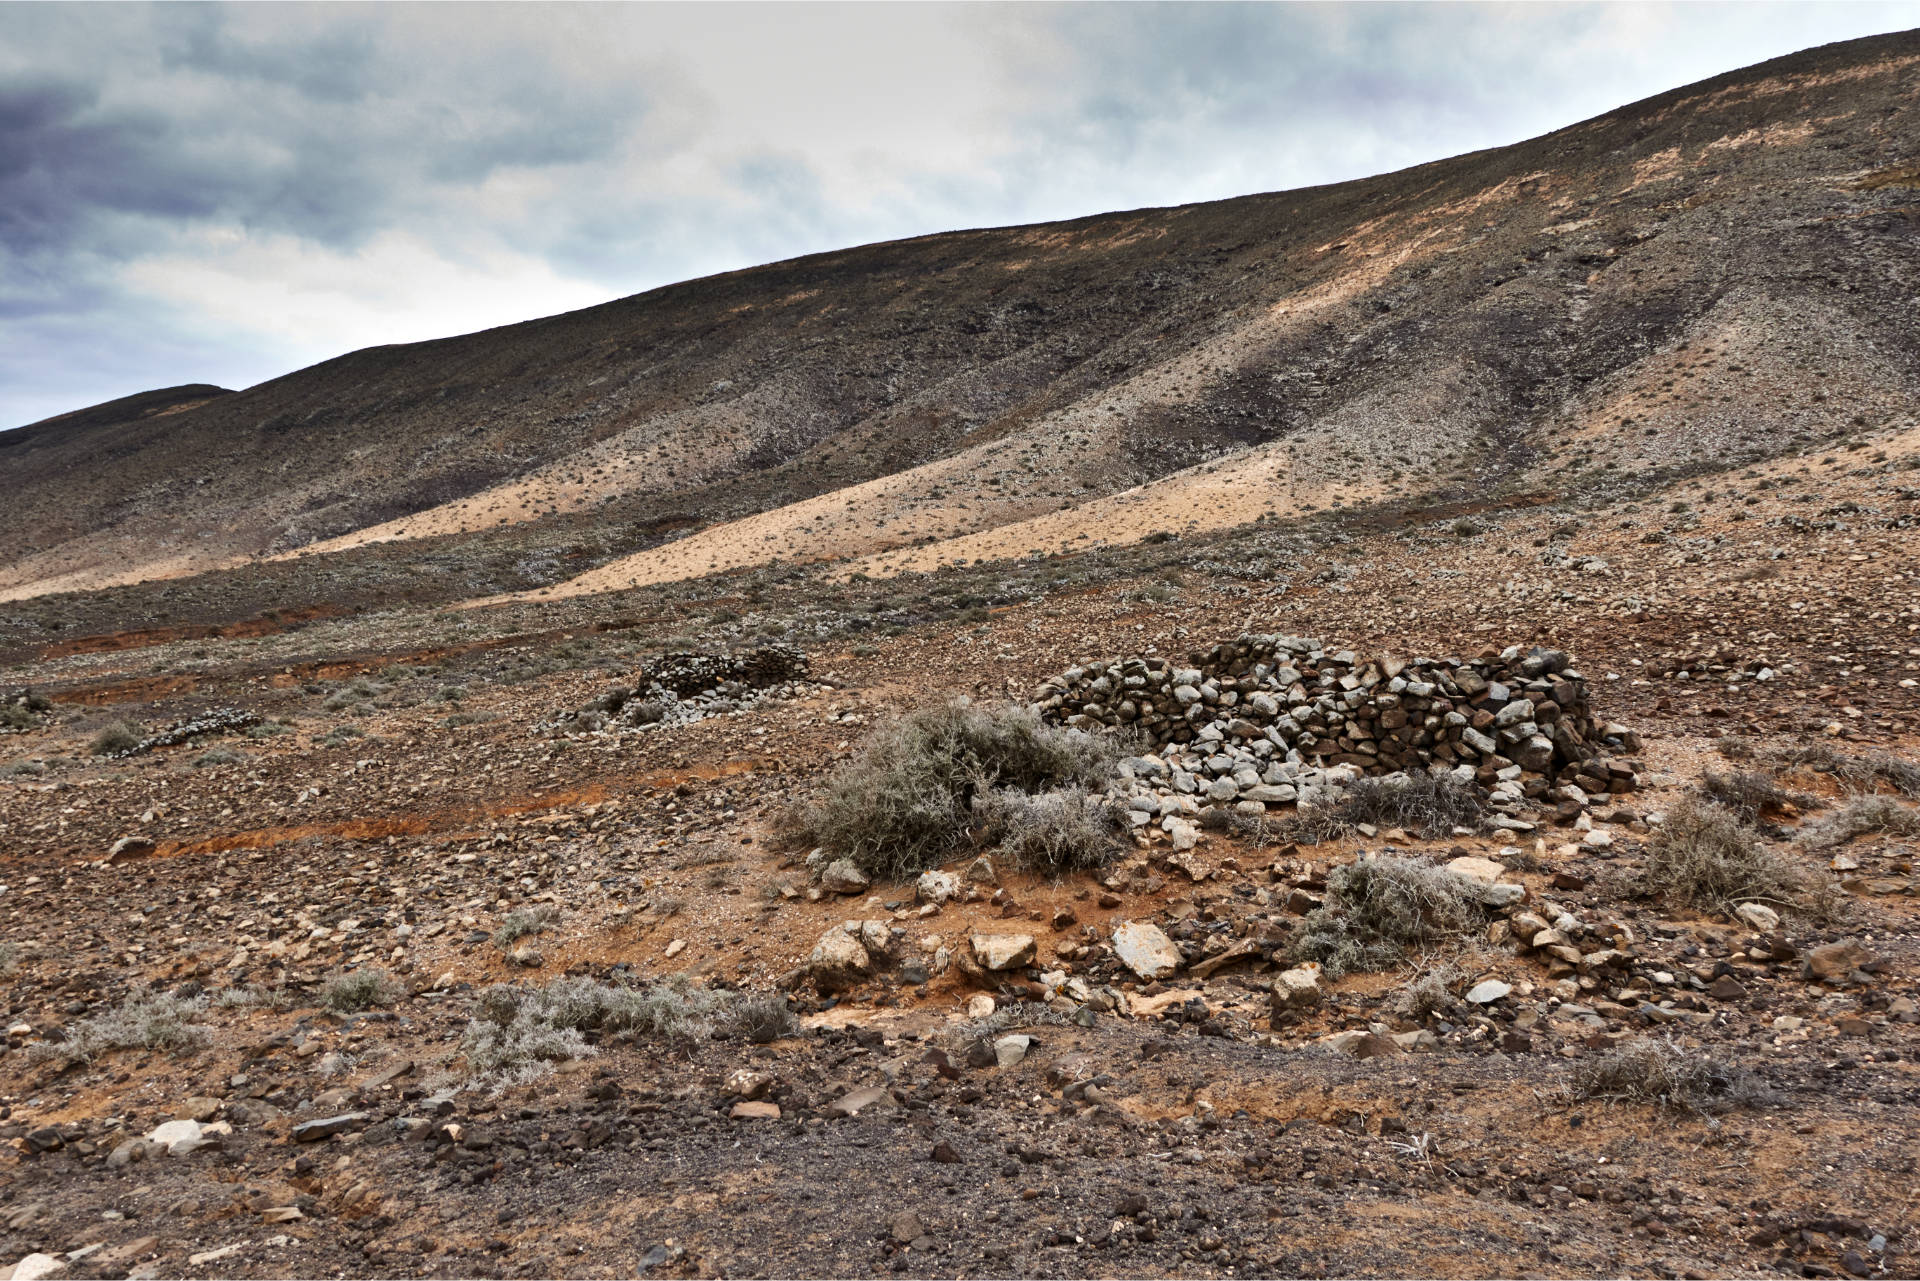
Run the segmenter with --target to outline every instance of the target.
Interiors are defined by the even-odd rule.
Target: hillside
[[[1650,99],[1540,139],[1338,186],[865,246],[685,283],[568,315],[410,346],[368,349],[161,417],[84,410],[85,432],[29,428],[34,448],[1,452],[21,510],[0,534],[0,593],[14,598],[402,539],[491,547],[554,529],[622,527],[633,550],[574,589],[643,584],[780,559],[860,558],[869,572],[1069,546],[1086,534],[1123,541],[1163,528],[1207,528],[1343,505],[1550,488],[1582,475],[1751,458],[1910,414],[1920,369],[1911,335],[1914,139],[1920,36],[1910,33],[1812,50]]]
[[[11,600],[0,606],[0,1276],[46,1277],[1914,1277],[1914,1106],[1920,1096],[1920,477],[1914,230],[1920,39],[1910,35],[1808,53],[1646,102],[1540,141],[1338,188],[871,247],[674,287],[569,317],[339,360],[248,391],[175,387],[0,435]]]

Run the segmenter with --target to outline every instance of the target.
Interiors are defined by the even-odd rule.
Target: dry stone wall
[[[1048,680],[1034,693],[1033,708],[1049,722],[1090,731],[1131,730],[1153,752],[1129,767],[1205,804],[1296,802],[1303,788],[1339,777],[1443,769],[1487,787],[1499,797],[1540,799],[1569,784],[1586,795],[1632,791],[1635,772],[1615,755],[1638,750],[1638,741],[1627,727],[1598,720],[1590,708],[1587,683],[1563,651],[1514,647],[1469,659],[1383,656],[1369,658],[1294,636],[1247,635],[1194,654],[1186,664],[1155,655],[1084,663]]]

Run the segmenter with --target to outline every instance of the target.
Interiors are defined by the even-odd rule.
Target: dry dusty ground
[[[1061,559],[996,605],[1003,566],[842,585],[804,576],[718,585],[708,598],[593,597],[461,611],[332,616],[324,599],[279,624],[78,638],[16,654],[4,676],[53,700],[28,730],[0,741],[0,870],[9,1030],[0,1065],[0,1260],[57,1254],[71,1276],[558,1275],[1915,1275],[1915,837],[1879,832],[1821,850],[1799,837],[1844,801],[1830,774],[1775,770],[1806,801],[1766,815],[1772,847],[1840,887],[1837,916],[1789,916],[1775,937],[1641,893],[1649,827],[1738,741],[1765,754],[1811,744],[1920,759],[1915,475],[1894,441],[1671,483],[1597,507],[1540,496],[1475,513],[1359,514],[1311,534],[1278,524],[1142,548],[1162,560]],[[1197,851],[1213,874],[1196,883],[1148,846],[1141,876],[1002,882],[922,917],[907,886],[847,899],[821,893],[774,835],[775,819],[887,716],[950,696],[1016,697],[1081,656],[1188,651],[1251,628],[1320,636],[1361,650],[1446,653],[1542,642],[1575,652],[1601,714],[1640,732],[1642,790],[1599,812],[1612,846],[1559,852],[1570,832],[1400,842],[1391,835],[1296,847],[1213,831]],[[1350,975],[1305,1019],[1271,1025],[1266,991],[1295,924],[1288,895],[1381,845],[1498,858],[1534,897],[1631,932],[1631,966],[1563,1002],[1538,961],[1478,937],[1389,973]],[[566,973],[629,985],[666,978],[787,996],[800,1025],[775,1041],[611,1037],[545,1076],[493,1093],[460,1050],[486,984],[540,985]],[[661,644],[738,645],[780,629],[810,652],[816,684],[801,696],[670,729],[568,737],[535,726],[590,699]],[[835,1001],[793,978],[816,938],[841,919],[899,917],[913,939],[1023,930],[1039,937],[1039,966],[1112,983],[1155,1017],[1042,1013],[1029,975],[888,975]],[[1755,1101],[1722,1114],[1573,1097],[1573,1073],[1614,1046],[1652,1036],[1755,1077]],[[72,1054],[73,1037],[139,987],[211,995],[203,1047]],[[1098,944],[1122,920],[1152,920],[1210,954],[1251,939],[1242,961],[1156,988],[1127,979]],[[118,716],[155,728],[221,706],[260,712],[274,728],[111,760],[87,755],[89,739]],[[968,1067],[968,1001],[987,994],[1035,1044],[1015,1066]],[[126,1140],[183,1115],[232,1130],[190,1154],[110,1164]],[[1374,1026],[1434,1032],[1434,1049],[1356,1061],[1317,1044],[1328,1033]],[[321,1004],[329,977],[376,968],[397,982],[389,1004],[342,1014]],[[490,938],[511,913],[557,908],[529,969]],[[778,1119],[734,1119],[729,1075],[765,1072]],[[1850,938],[1866,967],[1824,983],[1804,976],[1812,949]],[[1449,965],[1450,1000],[1418,1019],[1401,1002],[1415,976]],[[1493,974],[1515,991],[1484,1015],[1458,1003],[1465,985]],[[295,1141],[302,1122],[363,1113],[320,1142]],[[870,1085],[887,1096],[847,1118],[831,1105]],[[152,852],[108,860],[131,834]]]

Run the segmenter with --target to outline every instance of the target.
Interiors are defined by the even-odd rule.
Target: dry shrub
[[[1650,846],[1644,876],[1647,889],[1674,904],[1729,912],[1741,902],[1754,900],[1792,906],[1803,879],[1788,861],[1762,844],[1759,835],[1730,811],[1686,797],[1674,805]]]
[[[1724,774],[1709,770],[1704,774],[1699,790],[1704,797],[1725,809],[1745,823],[1752,824],[1758,822],[1765,812],[1789,806],[1805,807],[1812,803],[1810,798],[1786,791],[1767,775],[1756,771],[1740,771]]]
[[[364,969],[333,977],[324,984],[321,993],[321,1003],[325,1008],[340,1013],[353,1013],[391,1005],[405,994],[405,987],[385,971],[378,969]]]
[[[492,936],[492,942],[504,951],[520,939],[554,929],[562,914],[559,908],[551,904],[542,904],[531,908],[515,910],[507,915]]]
[[[998,788],[975,796],[972,806],[981,842],[996,846],[1013,868],[1026,873],[1056,875],[1104,866],[1120,852],[1127,827],[1124,812],[1118,805],[1077,785],[1034,796],[1011,788]]]
[[[1843,753],[1826,743],[1817,742],[1798,748],[1774,753],[1772,759],[1781,766],[1805,768],[1832,776],[1847,790],[1869,792],[1878,790],[1883,785],[1908,798],[1920,799],[1920,765],[1889,753],[1877,751],[1856,756]]]
[[[1581,1100],[1655,1103],[1678,1110],[1714,1115],[1742,1107],[1765,1107],[1776,1100],[1776,1093],[1747,1068],[1728,1064],[1664,1040],[1640,1038],[1579,1061],[1574,1070],[1569,1093]]]
[[[496,984],[481,992],[459,1047],[476,1074],[489,1080],[495,1091],[536,1079],[555,1061],[592,1056],[596,1052],[590,1039],[608,1035],[676,1040],[699,1039],[720,1031],[737,1033],[756,1043],[766,1043],[791,1032],[796,1024],[782,997],[751,997],[728,990],[700,987],[678,977],[638,988],[623,988],[577,977],[557,979],[538,988]]]
[[[1399,776],[1353,779],[1341,785],[1341,797],[1332,804],[1305,809],[1279,825],[1285,839],[1316,844],[1349,836],[1363,823],[1379,828],[1399,827],[1428,840],[1448,836],[1455,827],[1477,828],[1486,814],[1484,798],[1475,785],[1459,783],[1447,774],[1416,773]]]
[[[1360,969],[1382,969],[1401,962],[1411,951],[1438,944],[1457,944],[1486,920],[1479,883],[1443,868],[1412,858],[1368,857],[1333,870],[1328,877],[1325,903],[1304,917],[1290,950],[1295,960],[1318,962],[1329,977]]]
[[[143,733],[136,725],[124,720],[118,720],[102,728],[89,743],[89,754],[96,756],[110,756],[132,751],[143,741]]]
[[[1869,795],[1853,798],[1824,821],[1809,828],[1801,837],[1810,849],[1828,848],[1843,844],[1859,836],[1880,833],[1896,836],[1920,835],[1920,813],[1885,795]]]
[[[973,798],[1002,788],[1033,795],[1055,789],[1096,784],[1109,777],[1123,747],[1118,741],[1044,725],[1035,714],[1016,707],[983,708],[954,704],[914,713],[874,733],[853,759],[834,772],[823,795],[789,819],[790,834],[799,841],[824,847],[880,880],[903,880],[942,863],[970,842]]]
[[[212,1039],[209,1030],[195,1021],[208,1005],[205,996],[182,997],[172,993],[134,992],[118,1007],[85,1020],[68,1029],[64,1042],[35,1044],[30,1056],[37,1060],[90,1059],[109,1050],[135,1048],[181,1054],[204,1047]]]

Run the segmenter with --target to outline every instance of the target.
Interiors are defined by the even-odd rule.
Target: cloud
[[[198,380],[244,385],[355,347],[453,332],[612,298],[669,281],[876,239],[1227,196],[1351,178],[1534,135],[1669,87],[1810,44],[1920,24],[1920,4],[1868,5],[857,5],[597,6],[309,5],[13,6],[0,52],[0,424],[16,423],[156,385]]]

